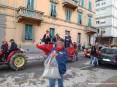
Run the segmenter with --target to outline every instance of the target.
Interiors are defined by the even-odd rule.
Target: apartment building
[[[102,44],[109,45],[114,44],[112,45],[117,45],[117,0],[96,0],[96,26],[99,30],[99,34],[97,39],[99,43],[100,42]]]
[[[0,0],[0,43],[2,40],[6,40],[9,41],[12,37],[17,42],[19,46],[28,45],[32,45],[38,43],[43,36],[47,29],[48,30],[49,30],[52,37],[57,33],[63,38],[64,38],[65,34],[70,34],[73,42],[77,42],[82,44],[86,44],[93,43],[95,40],[95,32],[96,34],[95,25],[95,17],[96,19],[95,12],[95,0]]]

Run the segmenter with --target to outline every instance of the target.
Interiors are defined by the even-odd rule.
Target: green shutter
[[[51,8],[50,12],[51,10],[50,14],[52,17],[53,13],[53,4],[51,2]]]
[[[71,17],[72,13],[70,9],[67,9],[66,12],[66,19],[67,21],[71,21]]]
[[[73,0],[74,2],[78,3],[78,0]]]
[[[84,6],[84,0],[82,0],[82,4],[81,2],[83,8]]]
[[[92,11],[92,2],[89,0],[88,7],[89,10]]]
[[[31,10],[35,9],[34,8],[34,0],[27,0],[27,8]]]
[[[56,12],[57,14],[56,9],[56,4],[55,3],[51,3],[51,15],[52,17],[56,17]]]
[[[66,10],[66,20],[68,20],[68,10]]]
[[[55,29],[54,28],[50,28],[50,34],[51,40],[52,42],[55,34]]]
[[[54,17],[56,17],[56,4],[54,4]]]
[[[50,34],[52,38],[54,37],[55,33],[55,29],[54,28],[50,28]]]
[[[92,17],[89,16],[88,19],[88,26],[91,27],[92,25]]]
[[[78,24],[82,24],[82,13],[78,13]]]
[[[68,19],[70,22],[70,17],[71,13],[70,15],[70,10],[68,10]]]
[[[33,11],[32,11],[34,8],[34,0],[27,0],[28,2],[27,1],[27,6],[28,10],[27,11],[27,15],[30,16],[35,15]]]
[[[33,33],[32,26],[33,25],[27,24],[25,26],[25,40],[33,40]]]

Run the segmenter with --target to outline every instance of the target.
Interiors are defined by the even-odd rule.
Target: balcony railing
[[[88,27],[87,25],[86,29],[85,29],[87,34],[94,34],[98,32],[98,30],[94,27]]]
[[[49,1],[57,4],[60,2],[57,0],[51,0]]]
[[[29,22],[34,22],[32,23],[38,22],[38,23],[42,21],[43,19],[44,13],[36,10],[31,10],[24,7],[19,7],[17,11],[17,14],[18,22],[24,22],[22,21]]]
[[[63,0],[63,3],[64,7],[73,8],[71,9],[76,9],[78,7],[78,3],[76,1],[72,0]]]

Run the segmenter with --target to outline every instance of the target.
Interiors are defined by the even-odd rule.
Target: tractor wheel
[[[25,55],[22,53],[16,53],[11,59],[9,63],[10,68],[16,71],[24,69],[25,66],[27,62]]]

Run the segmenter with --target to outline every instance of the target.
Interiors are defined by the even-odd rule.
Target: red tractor
[[[76,43],[73,43],[73,46],[68,48],[67,47],[68,55],[68,61],[76,62],[74,61],[76,61],[77,53],[77,48]],[[44,51],[47,56],[49,52],[50,54],[50,52],[53,48],[54,47],[52,43],[48,43],[50,44],[38,44],[35,46],[39,49],[43,50]]]
[[[5,64],[9,66],[10,66],[11,69],[16,70],[20,70],[24,68],[26,64],[27,60],[26,62],[26,57],[23,52],[23,51],[20,50],[20,49],[17,49],[13,50],[14,51],[4,53],[3,51],[0,51],[0,65],[5,65]]]

